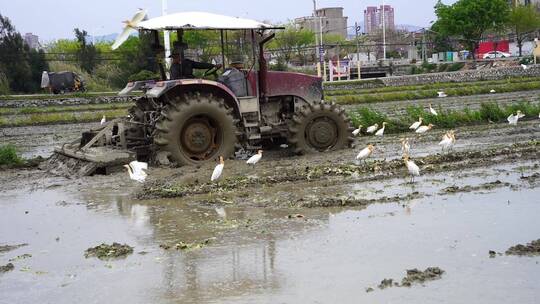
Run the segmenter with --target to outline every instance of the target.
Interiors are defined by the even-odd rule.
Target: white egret
[[[359,125],[359,127],[353,131],[352,130],[352,134],[355,136],[359,136],[357,135],[360,134],[362,126],[363,125]]]
[[[140,182],[144,182],[147,176],[147,172],[143,171],[148,169],[148,164],[144,162],[133,161],[128,164],[123,166],[128,169],[128,171],[129,177],[133,180]]]
[[[419,117],[419,120],[412,124],[409,128],[409,129],[414,130],[416,130],[422,123],[423,118],[421,117]]]
[[[430,124],[426,126],[421,126],[417,129],[416,130],[415,132],[419,134],[425,133],[426,132],[430,130],[431,130],[434,125],[432,124]]]
[[[521,64],[521,66],[523,70],[527,70],[528,68],[528,66],[524,64]]]
[[[224,166],[224,161],[223,156],[220,156],[219,158],[219,162],[220,162],[214,169],[211,177],[211,181],[215,181],[216,180],[221,176]]]
[[[432,115],[437,116],[438,114],[436,110],[432,108],[431,102],[429,105],[429,111]]]
[[[371,144],[368,145],[368,146],[360,151],[356,157],[356,159],[360,160],[364,160],[364,163],[366,159],[370,157],[374,149],[374,146]]]
[[[254,166],[262,157],[263,150],[258,150],[257,154],[254,155],[249,158],[246,162],[249,166],[250,164]]]
[[[382,123],[382,128],[378,130],[375,134],[375,136],[381,136],[381,138],[384,134],[385,127],[387,123],[385,122]]]
[[[508,115],[507,121],[508,121],[510,125],[517,125],[519,119],[525,116],[525,114],[524,116],[520,110],[518,110],[514,116],[513,112],[509,117]]]
[[[450,130],[449,132],[447,132],[442,136],[442,140],[438,143],[441,147],[443,152],[446,150],[448,150],[452,147],[454,142],[455,142],[455,137],[454,139],[453,134]]]
[[[216,207],[215,210],[218,216],[222,218],[226,218],[226,212],[224,208],[222,207]]]
[[[104,114],[100,122],[101,126],[102,125],[106,123],[106,117]]]
[[[496,93],[496,92],[493,88],[492,90],[491,88],[490,93]]]
[[[406,166],[411,177],[411,183],[414,182],[414,177],[420,175],[420,170],[419,168],[413,161],[409,160],[409,156],[407,155],[403,158]]]
[[[449,96],[443,91],[438,91],[437,93],[439,98],[443,98]]]
[[[126,24],[121,34],[118,35],[115,41],[111,47],[112,51],[116,49],[127,40],[132,32],[136,31],[136,28],[141,21],[143,21],[147,14],[145,10],[139,8],[137,12],[133,17],[131,20],[127,20],[122,22]]]
[[[401,141],[401,146],[402,154],[405,155],[409,155],[410,151],[410,149],[409,138],[403,138],[399,141]]]
[[[375,125],[370,126],[366,129],[366,133],[371,133],[371,134],[375,132],[378,128],[378,123],[373,124]]]

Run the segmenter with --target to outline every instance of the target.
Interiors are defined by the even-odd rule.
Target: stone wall
[[[419,85],[437,83],[460,82],[470,82],[486,80],[498,80],[519,77],[540,77],[540,65],[529,65],[527,69],[524,69],[520,66],[495,68],[488,68],[476,70],[472,70],[452,72],[436,73],[387,77],[381,78],[360,80],[331,83],[327,82],[323,85],[325,90],[343,90],[360,89],[390,86],[400,86]]]

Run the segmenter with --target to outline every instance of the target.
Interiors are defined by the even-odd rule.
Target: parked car
[[[509,53],[504,52],[500,51],[494,51],[486,53],[483,55],[483,59],[489,59],[500,58],[504,58],[511,57],[511,54]]]

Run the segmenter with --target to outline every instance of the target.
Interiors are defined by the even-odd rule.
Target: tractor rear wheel
[[[231,109],[227,108],[223,100],[212,95],[195,93],[176,97],[162,112],[162,118],[156,125],[156,134],[154,140],[160,150],[168,152],[171,159],[181,165],[198,164],[208,161],[214,160],[220,156],[229,157],[234,153],[236,141],[236,129]]]
[[[338,106],[332,103],[317,102],[308,105],[294,114],[289,126],[289,143],[292,144],[295,153],[300,154],[342,149],[350,147],[354,139],[351,136],[352,128],[349,118],[345,115],[345,111]]]

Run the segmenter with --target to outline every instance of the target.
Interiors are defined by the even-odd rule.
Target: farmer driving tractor
[[[170,79],[196,78],[193,74],[193,69],[206,69],[208,70],[221,68],[222,65],[220,64],[215,65],[210,63],[199,62],[189,59],[185,58],[184,52],[188,47],[187,43],[182,43],[177,45],[174,52],[169,56],[173,61],[170,68]]]

